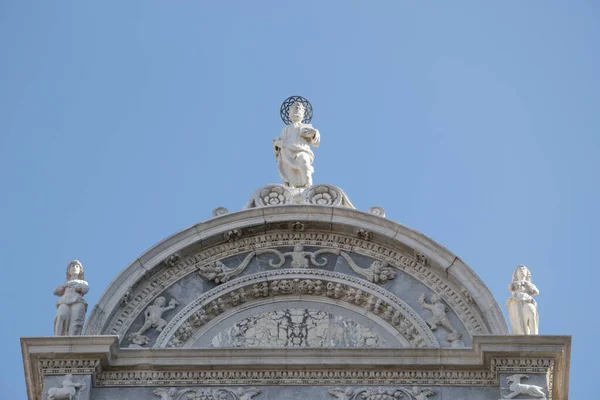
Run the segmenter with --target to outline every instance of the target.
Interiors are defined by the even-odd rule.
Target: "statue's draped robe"
[[[532,283],[525,284],[518,282],[512,282],[508,287],[513,293],[506,303],[512,328],[512,333],[516,334],[537,335],[539,330],[539,316],[537,310],[537,304],[532,296],[539,293]]]
[[[318,130],[313,137],[307,139],[301,136],[302,129],[307,128],[313,128],[311,124],[294,123],[284,127],[279,138],[273,141],[274,148],[277,159],[279,173],[282,179],[288,186],[297,187],[305,187],[312,184],[312,174],[314,170],[312,166],[315,154],[311,151],[310,146],[318,147],[320,143],[320,135]]]

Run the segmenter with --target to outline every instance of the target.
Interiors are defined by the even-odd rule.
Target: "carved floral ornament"
[[[163,400],[245,400],[249,400],[262,393],[262,391],[254,388],[247,389],[241,388],[236,389],[226,388],[188,388],[184,389],[172,388],[160,388],[153,391],[154,395],[159,397]]]
[[[404,272],[416,279],[433,292],[441,296],[444,301],[456,314],[470,335],[490,333],[477,307],[464,289],[451,283],[442,271],[418,261],[413,253],[399,252],[374,241],[368,241],[335,233],[298,231],[281,231],[256,235],[245,235],[235,241],[222,243],[187,256],[182,256],[178,263],[172,267],[160,269],[142,285],[132,288],[111,319],[101,324],[92,320],[85,334],[112,334],[124,336],[135,319],[169,286],[190,274],[199,273],[209,280],[219,283],[242,274],[250,262],[259,253],[272,256],[269,266],[276,269],[281,257],[294,260],[294,251],[286,253],[273,248],[299,244],[303,246],[302,252],[309,253],[297,259],[301,266],[308,264],[308,269],[321,268],[311,261],[313,257],[317,264],[322,263],[326,254],[346,254],[351,258],[351,252],[378,260],[379,266],[374,263],[368,268],[358,267],[347,260],[354,273],[364,279],[383,284],[386,279],[394,279],[393,275],[399,270]],[[241,255],[246,258],[235,268],[226,267],[220,260]],[[309,252],[304,249],[305,246],[321,247],[321,249]]]
[[[153,347],[186,347],[186,344],[194,341],[212,319],[244,303],[259,302],[279,296],[312,296],[316,299],[320,298],[327,301],[346,304],[363,309],[387,322],[407,343],[414,347],[439,347],[437,340],[425,322],[416,312],[397,297],[375,285],[343,274],[321,270],[309,270],[288,269],[276,271],[264,272],[242,277],[222,285],[206,293],[188,305],[169,322],[157,339]]]
[[[293,204],[303,204],[329,206],[355,208],[346,195],[339,187],[327,184],[316,184],[301,190],[295,188],[291,188],[280,184],[273,184],[262,187],[255,192],[245,208],[252,208],[272,206],[277,206]]]
[[[436,391],[426,388],[421,388],[416,386],[411,388],[392,388],[388,387],[370,388],[364,388],[358,389],[348,388],[340,389],[342,388],[331,389],[327,392],[332,396],[339,400],[394,400],[398,399],[419,400],[426,400],[430,397],[435,395]]]

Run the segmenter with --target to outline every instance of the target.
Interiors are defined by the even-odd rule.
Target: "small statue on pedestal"
[[[84,279],[84,270],[82,265],[79,260],[74,260],[69,263],[66,273],[66,281],[57,287],[54,291],[54,295],[60,296],[57,302],[57,312],[54,321],[54,336],[71,336],[80,335],[84,324],[87,307],[87,303],[82,296],[88,293],[89,287],[88,283]]]
[[[507,301],[506,305],[508,310],[509,317],[512,327],[512,334],[537,335],[539,328],[539,316],[537,310],[537,303],[532,297],[539,294],[537,287],[531,282],[531,273],[525,265],[519,265],[514,272],[512,281],[508,287],[512,294]]]

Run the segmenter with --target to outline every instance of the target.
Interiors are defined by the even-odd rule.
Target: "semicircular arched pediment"
[[[417,312],[400,299],[375,284],[343,274],[324,270],[302,269],[288,269],[257,273],[230,281],[204,294],[189,304],[173,318],[162,330],[153,347],[189,347],[198,340],[201,333],[211,329],[211,322],[223,314],[228,317],[236,314],[240,309],[255,308],[257,314],[264,311],[263,304],[278,301],[304,301],[314,304],[332,304],[375,321],[380,325],[387,325],[387,329],[399,342],[414,347],[439,347],[439,343],[426,323]]]
[[[251,210],[220,216],[175,235],[160,243],[123,271],[112,283],[93,310],[83,334],[115,334],[121,336],[121,346],[151,347],[158,344],[157,339],[172,331],[172,322],[196,300],[217,288],[259,273],[278,273],[285,269],[339,273],[383,290],[381,301],[386,302],[386,296],[398,297],[418,315],[435,337],[434,342],[443,347],[463,345],[469,346],[474,334],[506,334],[507,327],[499,307],[477,275],[457,257],[421,234],[386,219],[352,210],[318,206],[284,206]],[[391,326],[384,311],[372,317],[384,326]],[[350,310],[351,302],[346,302],[345,308]],[[321,295],[322,305],[327,297]]]

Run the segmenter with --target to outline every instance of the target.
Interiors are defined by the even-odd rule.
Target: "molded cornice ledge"
[[[489,336],[475,336],[472,348],[457,349],[447,348],[319,348],[297,349],[292,348],[220,349],[119,349],[117,336],[38,337],[21,339],[28,395],[30,399],[41,399],[43,376],[48,375],[77,374],[92,375],[95,386],[158,386],[178,384],[230,384],[233,380],[237,384],[259,384],[266,380],[280,384],[344,384],[369,383],[408,384],[486,386],[498,386],[498,374],[514,372],[547,373],[552,384],[552,399],[557,400],[568,400],[568,384],[571,336]]]

